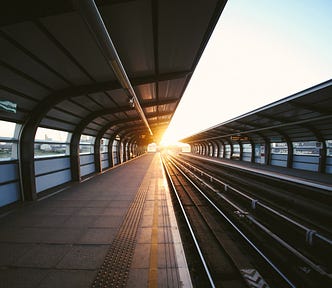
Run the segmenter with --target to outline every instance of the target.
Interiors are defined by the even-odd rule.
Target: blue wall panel
[[[65,157],[63,158],[54,158],[42,160],[35,161],[35,171],[36,175],[47,173],[54,171],[62,170],[68,168],[70,168],[70,159],[69,157]]]
[[[102,162],[104,160],[108,160],[108,153],[104,153],[100,155]]]
[[[271,165],[283,167],[287,167],[287,163],[286,161],[272,160],[271,163]]]
[[[318,171],[319,157],[317,156],[299,155],[294,155],[293,162],[293,168],[310,171]]]
[[[18,164],[16,163],[7,163],[5,164],[0,164],[0,208],[1,207],[6,205],[17,201],[20,200],[20,190],[19,179]],[[6,183],[6,182],[10,182],[11,183]],[[2,182],[3,184],[2,186],[1,184]]]
[[[80,170],[81,176],[84,176],[95,172],[95,167],[94,163],[91,164],[83,166],[80,167]]]
[[[20,190],[18,181],[13,183],[9,183],[4,185],[0,185],[0,207],[10,204],[19,200],[20,200]]]
[[[303,170],[312,171],[317,172],[318,170],[318,166],[317,164],[307,163],[302,163],[296,162],[294,163],[293,164],[293,168]]]
[[[287,161],[287,155],[285,154],[271,154],[271,160],[274,160]]]
[[[298,155],[294,155],[293,160],[293,162],[297,162],[312,163],[318,164],[319,162],[319,157],[317,156],[312,156]]]
[[[287,167],[287,155],[283,154],[271,154],[271,165],[283,167]]]
[[[91,154],[87,155],[80,155],[80,164],[81,166],[87,164],[93,163],[94,161],[94,154]]]
[[[326,162],[326,173],[331,174],[332,174],[332,157],[327,157]]]
[[[71,181],[71,173],[70,169],[69,169],[49,174],[36,177],[36,189],[37,193],[38,193],[47,189],[60,185]]]
[[[261,156],[255,156],[255,163],[261,163]]]
[[[249,162],[251,161],[251,152],[243,152],[242,161]]]
[[[332,166],[326,166],[326,173],[328,174],[332,174]]]
[[[5,164],[1,164],[0,167],[0,183],[2,182],[6,182],[16,180],[18,180],[18,164],[16,163],[9,163]]]
[[[105,160],[101,162],[102,168],[103,169],[105,169],[109,167],[109,161],[107,160]]]
[[[87,155],[80,155],[80,172],[81,176],[84,176],[95,172],[94,155],[95,154],[91,154]]]

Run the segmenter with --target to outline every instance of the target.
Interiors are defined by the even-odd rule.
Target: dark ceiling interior
[[[0,100],[7,100],[17,104],[17,113],[0,112],[1,119],[28,125],[39,126],[95,136],[102,133],[104,138],[110,138],[115,132],[122,137],[134,138],[138,141],[158,141],[168,126],[213,30],[227,1],[183,0],[174,0],[96,1],[97,8],[105,25],[104,41],[95,31],[101,24],[94,20],[91,9],[94,2],[89,0],[25,1],[12,0],[1,7],[0,30],[1,64],[1,88]],[[115,61],[109,49],[109,39],[114,45],[119,61]],[[128,82],[123,82],[124,74],[119,72],[121,64]],[[134,100],[134,109],[130,102]]]

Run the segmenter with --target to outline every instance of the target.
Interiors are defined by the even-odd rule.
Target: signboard
[[[2,110],[13,113],[16,113],[17,104],[9,101],[4,100],[0,100],[0,110]]]
[[[231,136],[231,140],[234,141],[248,141],[249,139],[249,137],[245,136]]]

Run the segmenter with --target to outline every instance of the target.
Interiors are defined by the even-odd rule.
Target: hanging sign
[[[248,141],[249,139],[249,137],[245,136],[231,136],[231,140],[234,141]]]
[[[0,110],[2,110],[13,113],[16,113],[17,104],[6,100],[0,100]]]

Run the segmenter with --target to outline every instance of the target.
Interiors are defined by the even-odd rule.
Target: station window
[[[240,145],[238,143],[234,143],[236,144],[233,144],[233,152],[231,158],[231,159],[235,160],[239,160],[240,158]]]
[[[208,143],[208,147],[207,145],[208,149],[208,150],[207,153],[208,151],[208,156],[212,157],[214,153],[214,146],[210,143]]]
[[[18,124],[13,122],[4,121],[0,120],[0,161],[5,161],[16,160],[18,157],[18,135],[21,127],[22,126]]]
[[[312,141],[306,141],[304,142],[293,142],[293,151],[294,155],[314,156],[319,156],[319,149],[321,148],[321,144],[320,142]]]
[[[327,151],[327,156],[332,157],[332,140],[328,140],[326,141]]]
[[[231,157],[230,153],[231,155],[231,148],[230,144],[226,144],[225,147],[225,157],[226,159],[230,159]]]
[[[242,159],[244,161],[250,162],[252,159],[252,145],[249,143],[245,143],[242,145],[243,149],[242,154],[243,152]]]
[[[148,144],[147,148],[147,152],[151,152],[152,153],[157,151],[157,144],[155,143],[151,143],[149,144]]]
[[[88,135],[86,135],[82,134],[80,140],[79,148],[80,154],[94,154],[94,149],[95,137]]]
[[[68,155],[70,154],[70,145],[71,133],[64,131],[46,128],[39,127],[36,132],[34,144],[34,158],[51,157],[56,157]]]
[[[219,153],[218,157],[221,158],[223,157],[224,147],[224,145],[223,144],[219,144]]]
[[[252,151],[252,147],[250,143],[246,143],[244,144],[243,145],[243,153],[251,153]]]
[[[120,142],[120,138],[119,137],[115,137],[117,138],[113,141],[112,148],[112,153],[114,164],[118,164],[119,163],[118,154],[118,149],[120,148],[119,146]]]
[[[101,139],[100,148],[100,153],[108,153],[108,151],[109,139],[103,138]]]
[[[287,155],[288,153],[288,147],[286,142],[282,142],[278,143],[271,143],[271,154],[283,154]]]

